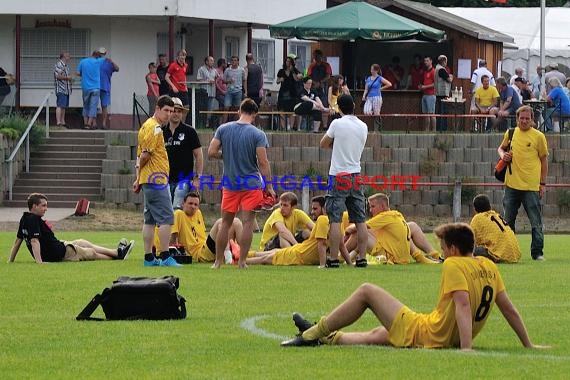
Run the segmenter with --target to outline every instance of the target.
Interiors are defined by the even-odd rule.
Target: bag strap
[[[378,75],[369,87],[369,93],[370,91],[370,90],[374,85],[380,77],[380,75]]]
[[[184,297],[180,296],[179,295],[180,313],[180,318],[178,319],[185,319],[187,315],[186,304],[185,306],[186,301]]]
[[[507,152],[511,150],[511,145],[515,129],[516,128],[509,128],[508,133],[508,141]],[[512,174],[512,170],[511,165],[512,161],[510,162],[509,162],[507,166],[508,166],[509,174],[513,175]]]
[[[76,320],[80,321],[81,320],[90,320],[101,321],[105,320],[103,318],[99,318],[91,317],[93,313],[101,303],[101,301],[103,297],[101,294],[96,294],[93,298],[77,316],[76,315]]]

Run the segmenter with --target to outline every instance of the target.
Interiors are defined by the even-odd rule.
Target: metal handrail
[[[54,91],[49,91],[44,98],[20,139],[12,152],[6,162],[8,164],[9,200],[13,200],[13,185],[14,181],[13,172],[13,161],[20,148],[24,141],[26,142],[25,149],[25,171],[29,173],[30,146],[29,148],[29,134],[43,107],[45,106],[46,112],[46,120],[45,124],[46,128],[46,138],[49,138],[49,99],[53,92]]]

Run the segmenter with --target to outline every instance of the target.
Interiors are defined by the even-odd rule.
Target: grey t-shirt
[[[229,92],[241,92],[243,89],[243,81],[245,77],[245,71],[243,67],[239,66],[234,70],[231,66],[225,69],[224,76],[224,80],[229,82],[231,82],[227,84],[227,88]]]
[[[215,132],[214,138],[220,141],[223,154],[224,171],[221,186],[226,189],[234,191],[249,190],[263,188],[258,163],[256,151],[256,147],[269,147],[268,141],[265,133],[254,126],[250,124],[243,124],[236,122],[231,122],[222,125]]]

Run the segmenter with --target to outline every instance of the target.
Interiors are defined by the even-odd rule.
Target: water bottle
[[[463,99],[463,91],[462,87],[460,87],[458,95],[458,101],[462,101]]]
[[[457,85],[453,91],[452,89],[452,100],[455,101],[457,100],[458,96],[458,90]]]

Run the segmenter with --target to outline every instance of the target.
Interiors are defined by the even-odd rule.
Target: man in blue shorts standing
[[[96,129],[96,124],[97,112],[100,94],[100,69],[103,62],[98,51],[94,51],[91,57],[88,57],[81,60],[78,66],[77,75],[81,77],[81,83],[83,95],[83,108],[84,128],[89,129]]]
[[[116,63],[106,56],[107,55],[107,51],[104,47],[100,47],[98,51],[103,61],[101,65],[100,74],[100,95],[102,114],[102,129],[108,129],[107,121],[108,123],[108,108],[111,102],[111,77],[113,73],[119,71],[119,67]]]
[[[343,211],[348,210],[350,222],[355,224],[357,231],[357,244],[358,256],[356,262],[356,267],[367,267],[366,252],[368,234],[365,222],[366,215],[365,208],[365,197],[363,191],[356,182],[356,178],[360,175],[361,169],[360,160],[366,142],[368,131],[368,126],[354,115],[354,102],[351,95],[345,94],[338,97],[337,102],[342,118],[334,120],[320,142],[320,147],[326,149],[332,149],[331,163],[329,173],[332,178],[332,185],[327,194],[325,208],[329,218],[330,224],[329,241],[330,257],[327,261],[327,268],[339,268],[338,254],[341,241],[341,232],[340,225]]]

